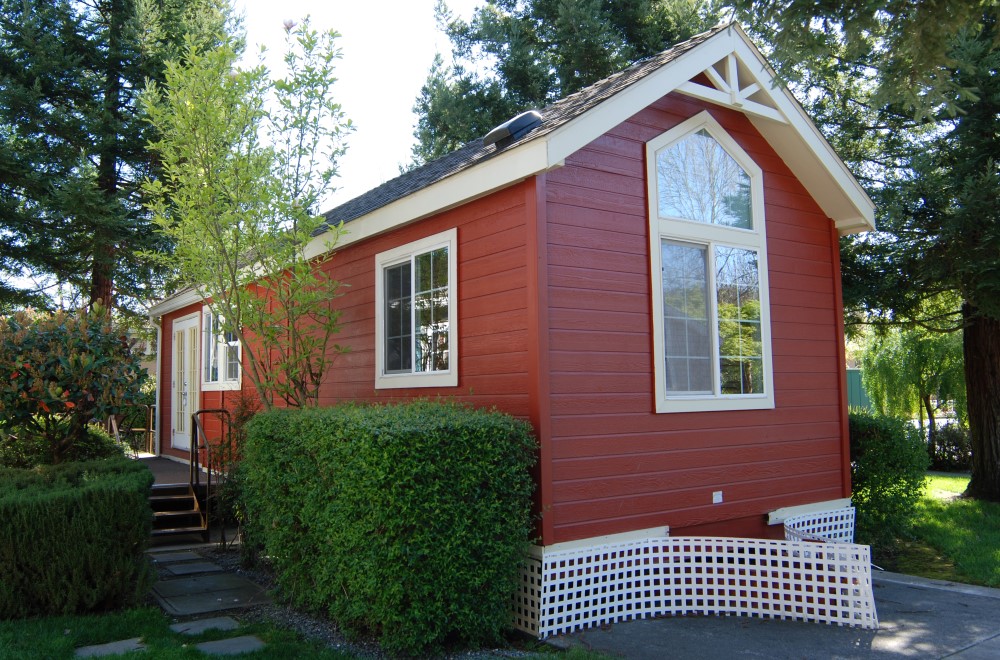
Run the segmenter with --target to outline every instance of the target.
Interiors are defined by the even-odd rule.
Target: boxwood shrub
[[[857,508],[857,526],[856,537],[859,543],[870,544],[878,557],[893,553],[897,541],[910,527],[917,502],[922,494],[926,470],[929,462],[926,446],[918,430],[906,420],[873,414],[866,411],[855,410],[850,413],[850,441],[853,491],[852,501]]]
[[[147,466],[121,458],[84,462],[71,462],[31,469],[0,468],[0,619],[69,614],[108,610],[138,603],[146,595],[153,574],[144,553],[149,541],[152,515],[147,501],[153,477]]]
[[[412,654],[429,653],[451,643],[478,644],[493,641],[510,622],[510,605],[531,533],[532,466],[535,460],[535,444],[529,425],[502,413],[476,410],[459,404],[420,401],[401,405],[373,406],[347,405],[324,409],[276,410],[259,415],[250,422],[242,467],[245,499],[252,533],[274,563],[280,588],[294,604],[325,612],[347,631],[374,633],[388,652]]]

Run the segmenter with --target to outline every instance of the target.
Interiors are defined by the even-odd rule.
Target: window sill
[[[236,391],[242,389],[241,381],[228,381],[226,382],[202,382],[201,387],[202,391]]]
[[[386,389],[420,388],[439,387],[455,387],[458,383],[457,372],[450,371],[441,373],[396,374],[376,376],[375,385],[375,390]]]
[[[656,413],[714,412],[773,409],[775,407],[773,395],[760,395],[749,397],[679,397],[657,400],[656,405]]]

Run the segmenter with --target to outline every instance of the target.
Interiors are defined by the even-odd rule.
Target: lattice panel
[[[650,616],[696,614],[755,616],[823,622],[872,628],[878,628],[870,572],[870,551],[867,546],[753,539],[677,537],[649,539],[556,552],[545,552],[541,560],[532,557],[522,575],[524,583],[518,597],[523,613],[515,615],[517,628],[543,638],[576,630]],[[532,614],[540,576],[541,594],[535,626],[528,620]]]
[[[544,554],[543,567],[543,596],[540,612],[539,636],[544,637],[594,626],[645,617],[657,614],[662,601],[659,584],[660,539],[646,539],[637,541]]]
[[[520,581],[512,605],[513,627],[534,636],[539,636],[539,615],[542,596],[542,566],[541,553],[540,549],[534,552],[522,563],[520,571]]]
[[[868,546],[751,539],[688,538],[678,537],[665,546],[664,567],[664,588],[671,595],[670,614],[721,614],[803,620],[873,628],[878,626],[870,573],[870,550]]]
[[[785,540],[805,540],[844,543],[853,543],[855,527],[855,507],[846,507],[841,509],[804,514],[787,518],[784,522]]]

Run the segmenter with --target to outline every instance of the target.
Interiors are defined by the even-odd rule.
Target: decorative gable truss
[[[765,83],[761,82],[735,52],[730,52],[702,72],[705,78],[711,83],[712,87],[700,83],[695,79],[678,85],[677,91],[684,94],[720,105],[732,107],[745,113],[783,123],[789,122],[777,107]]]

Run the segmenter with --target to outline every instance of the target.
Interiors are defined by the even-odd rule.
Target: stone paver
[[[152,592],[163,609],[171,614],[179,616],[196,615],[252,606],[271,602],[265,591],[258,585],[240,576],[226,573],[219,573],[187,578],[178,578],[158,581],[154,584]]]
[[[160,563],[181,562],[186,561],[203,560],[203,557],[198,553],[190,551],[171,551],[167,552],[161,552],[149,553],[149,555],[155,562]]]
[[[200,634],[207,630],[220,630],[224,631],[235,630],[240,626],[239,622],[232,618],[227,616],[223,616],[177,623],[170,626],[171,630],[178,633],[191,636]]]
[[[234,638],[202,643],[195,646],[199,651],[209,655],[238,655],[253,652],[261,649],[265,647],[265,643],[257,637],[248,635]]]
[[[139,638],[133,638],[131,639],[123,640],[99,645],[95,645],[77,648],[75,653],[76,657],[102,657],[120,655],[131,651],[142,650],[146,648]]]
[[[166,598],[243,588],[249,585],[259,589],[255,584],[240,576],[233,574],[223,573],[225,574],[209,575],[163,580],[156,582],[153,587],[153,591],[160,596]]]
[[[213,562],[207,561],[197,561],[193,562],[174,563],[164,566],[164,569],[171,574],[179,576],[192,575],[221,572],[223,571],[222,567]]]

